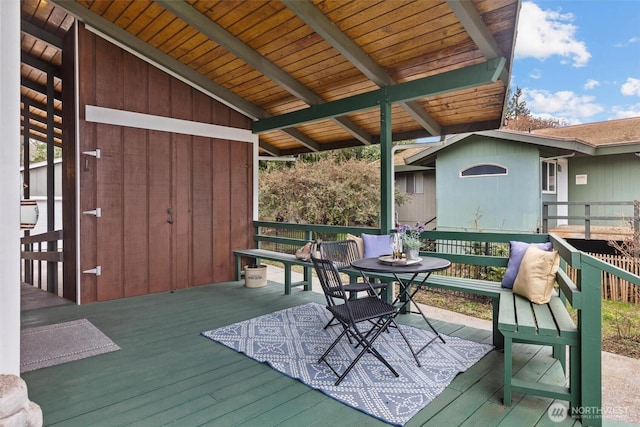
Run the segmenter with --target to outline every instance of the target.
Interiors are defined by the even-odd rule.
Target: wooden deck
[[[256,361],[200,336],[200,332],[311,301],[323,303],[323,295],[295,289],[290,296],[284,296],[281,284],[269,284],[266,288],[247,289],[237,281],[83,306],[67,305],[22,312],[22,328],[83,318],[87,318],[122,348],[118,351],[23,374],[31,399],[43,407],[45,425],[66,426],[194,426],[199,425],[222,426],[323,426],[327,425],[344,426],[385,425],[380,421],[344,405]],[[493,351],[468,371],[458,376],[444,392],[405,425],[410,426],[487,426],[492,425],[515,426],[567,426],[580,424],[571,419],[556,424],[546,414],[552,400],[515,394],[513,406],[508,408],[501,405],[503,356],[500,351]],[[547,381],[563,381],[559,364],[551,358],[549,348],[520,344],[514,351],[514,372],[527,365],[523,378],[543,378]],[[491,332],[437,321],[435,326],[445,333],[479,341],[491,342]],[[421,326],[417,315],[402,315],[400,322]]]

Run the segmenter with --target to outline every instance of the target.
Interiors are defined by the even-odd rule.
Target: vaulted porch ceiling
[[[46,100],[53,99],[53,124],[58,142],[61,137],[60,98],[62,82],[57,72],[61,63],[61,41],[76,17],[95,32],[113,41],[254,119],[254,131],[260,133],[261,153],[277,156],[379,143],[380,139],[380,103],[392,102],[392,139],[397,140],[499,128],[501,122],[511,67],[519,5],[519,0],[320,1],[316,0],[242,1],[224,0],[150,1],[22,0],[23,97],[31,104],[31,123],[47,123]]]

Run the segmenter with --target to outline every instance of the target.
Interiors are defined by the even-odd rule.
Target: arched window
[[[475,165],[462,170],[460,173],[460,177],[475,177],[479,176],[502,175],[507,175],[507,168],[500,165],[492,164],[481,164]]]

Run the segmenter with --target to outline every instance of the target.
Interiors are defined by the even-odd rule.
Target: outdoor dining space
[[[261,425],[325,425],[339,421],[339,425],[385,425],[382,421],[342,403],[245,355],[204,337],[200,333],[279,311],[312,303],[319,303],[324,311],[325,299],[321,293],[295,290],[288,296],[282,295],[282,285],[272,282],[261,288],[245,288],[242,282],[235,281],[81,306],[62,306],[22,312],[22,328],[86,318],[119,346],[120,350],[22,374],[29,388],[29,398],[39,404],[43,410],[45,425],[73,426],[160,425]],[[430,403],[404,425],[554,425],[547,413],[553,399],[515,394],[511,407],[502,406],[503,353],[492,349],[481,360],[459,375]],[[564,377],[560,364],[550,357],[550,347],[519,344],[514,346],[513,369],[562,385]],[[433,320],[433,325],[440,333],[478,343],[491,344],[492,332]],[[399,324],[427,328],[422,318],[415,315],[401,315],[396,318]],[[567,416],[559,425],[574,425],[575,420]]]

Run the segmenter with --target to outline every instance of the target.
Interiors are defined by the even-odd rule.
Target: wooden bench
[[[261,249],[245,249],[234,251],[236,267],[236,280],[240,281],[244,273],[244,267],[242,263],[242,258],[249,258],[255,261],[249,264],[260,264],[261,259],[273,261],[283,264],[285,277],[284,276],[285,295],[290,295],[293,287],[303,286],[305,291],[312,291],[312,263],[307,261],[303,261],[296,258],[295,255]],[[296,282],[292,281],[291,267],[294,265],[304,267],[304,280]]]
[[[524,298],[511,292],[502,294],[500,302],[498,320],[498,329],[504,337],[504,379],[503,400],[504,406],[511,406],[512,391],[568,401],[572,408],[580,408],[580,373],[582,368],[581,347],[581,335],[566,307],[567,300],[579,313],[583,308],[581,291],[561,267],[556,274],[557,290],[547,304],[535,304]],[[569,374],[569,382],[564,387],[513,378],[512,365],[512,346],[514,342],[528,343],[553,346],[553,356],[559,360],[566,376],[566,348],[570,349]],[[562,240],[552,238],[553,246],[559,252],[562,264],[571,266],[575,269],[580,269],[580,253]]]

